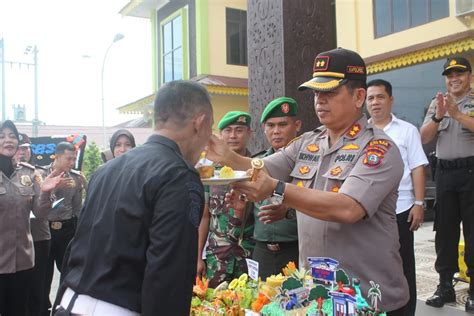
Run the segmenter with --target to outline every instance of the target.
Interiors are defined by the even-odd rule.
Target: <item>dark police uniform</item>
[[[204,203],[204,190],[197,171],[185,161],[176,143],[164,136],[152,135],[145,144],[107,163],[97,170],[90,181],[87,195],[74,239],[71,244],[71,253],[68,262],[68,273],[64,281],[65,286],[77,293],[82,294],[146,315],[189,315],[192,287],[196,273],[198,230]]]
[[[432,120],[438,123],[438,136],[436,148],[436,154],[438,161],[435,175],[436,187],[436,207],[434,228],[436,232],[435,243],[437,255],[435,267],[440,276],[440,288],[434,296],[427,300],[427,304],[440,308],[444,302],[455,301],[455,294],[452,285],[453,274],[459,271],[458,262],[458,246],[460,235],[460,225],[462,221],[465,244],[465,254],[464,258],[468,269],[467,274],[471,279],[471,304],[465,308],[474,312],[474,183],[474,133],[461,125],[458,121],[450,117],[447,111],[439,123],[433,116],[436,112],[436,98],[430,104],[425,118],[424,125]],[[474,94],[472,90],[466,95],[457,101],[457,106],[462,113],[474,118]],[[471,71],[470,64],[464,58],[453,58],[448,60],[444,66],[443,76],[451,68],[457,68]],[[446,291],[441,294],[443,287]]]

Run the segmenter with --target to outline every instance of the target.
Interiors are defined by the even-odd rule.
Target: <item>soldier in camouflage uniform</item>
[[[205,208],[199,231],[199,258],[202,258],[202,250],[206,240],[205,236],[208,236],[208,246],[206,252],[206,271],[210,287],[215,287],[223,281],[229,281],[247,271],[246,258],[251,257],[255,244],[253,238],[254,221],[252,211],[236,212],[232,209],[225,206],[225,194],[231,189],[227,186],[209,186],[209,201]],[[231,111],[226,114],[218,124],[221,136],[230,148],[236,152],[247,157],[251,156],[246,147],[251,135],[250,125],[251,117],[247,112]],[[198,275],[200,273],[198,263]]]

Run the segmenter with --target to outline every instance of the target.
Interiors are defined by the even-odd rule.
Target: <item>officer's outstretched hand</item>
[[[64,172],[53,171],[53,172],[48,175],[42,182],[40,187],[42,192],[50,192],[57,188],[59,186],[65,181],[63,177],[64,173]]]
[[[225,161],[226,157],[230,154],[231,150],[221,138],[216,135],[212,134],[207,147],[206,148],[206,154],[207,152],[206,158],[214,162],[219,163]]]
[[[265,172],[258,172],[257,178],[253,181],[249,181],[235,182],[231,184],[232,188],[237,191],[246,196],[248,200],[255,202],[256,201],[260,201],[270,197],[277,185],[278,181],[270,176]]]

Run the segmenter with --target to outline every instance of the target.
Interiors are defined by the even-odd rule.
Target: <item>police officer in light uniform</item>
[[[284,207],[277,211],[273,210],[269,211],[259,209],[270,202],[266,201],[256,202],[253,209],[254,215],[258,220],[255,222],[254,237],[256,241],[256,246],[253,255],[253,259],[259,262],[259,275],[264,280],[267,276],[279,274],[289,261],[298,262],[298,236],[295,210]],[[290,141],[296,137],[301,127],[301,121],[297,117],[297,111],[298,107],[297,103],[294,99],[287,97],[280,97],[273,100],[265,107],[260,120],[267,140],[271,145],[271,147],[253,156],[259,158],[267,157],[273,154],[281,148],[287,145]]]
[[[34,167],[24,161],[15,166],[12,159],[18,147],[19,134],[12,121],[0,122],[0,315],[5,316],[20,316],[27,315],[27,306],[29,291],[34,263],[34,249],[29,224],[31,210],[38,217],[46,217],[51,206],[50,193],[57,186],[60,180],[56,174],[49,176],[43,181],[41,175],[36,172]]]
[[[438,161],[435,175],[436,179],[436,208],[434,228],[436,232],[435,243],[437,255],[435,266],[440,278],[440,282],[434,295],[427,300],[426,304],[435,307],[441,307],[447,302],[455,302],[456,298],[452,282],[454,273],[459,272],[458,261],[458,246],[460,235],[460,225],[462,221],[465,244],[465,261],[468,268],[467,274],[470,278],[470,294],[465,306],[467,312],[474,313],[474,145],[474,95],[471,89],[472,69],[467,59],[460,57],[453,57],[446,61],[442,74],[445,78],[447,94],[438,93],[429,106],[421,131],[422,143],[429,143],[437,134],[436,154]]]
[[[46,267],[50,248],[51,238],[48,221],[47,218],[32,217],[30,220],[30,228],[34,244],[35,260],[31,278],[31,289],[28,306],[28,315],[37,316],[47,315],[44,298],[46,274]],[[22,162],[31,163],[31,159],[32,155],[31,150],[31,139],[25,134],[19,133],[19,147],[17,152],[14,157],[14,161],[20,166]],[[43,177],[45,174],[44,170],[42,167],[36,166],[36,171],[40,173]]]
[[[348,274],[360,278],[362,291],[367,293],[371,279],[379,284],[383,299],[379,307],[390,315],[403,315],[403,306],[408,302],[408,285],[403,273],[399,250],[398,232],[395,211],[398,186],[403,173],[403,163],[397,147],[384,132],[369,125],[362,111],[366,94],[366,70],[364,61],[356,52],[340,48],[321,53],[316,57],[313,70],[313,78],[299,88],[314,90],[315,110],[323,126],[298,138],[276,153],[264,159],[265,170],[276,179],[271,178],[264,172],[260,172],[256,182],[237,182],[233,185],[236,191],[243,193],[251,200],[261,200],[270,197],[276,208],[282,204],[297,209],[300,264],[306,265],[307,256],[330,257],[338,260]],[[231,153],[214,137],[210,144],[209,159],[229,163],[238,169],[250,168],[250,160]]]

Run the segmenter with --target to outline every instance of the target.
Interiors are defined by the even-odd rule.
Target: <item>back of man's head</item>
[[[377,79],[370,81],[367,85],[369,86],[367,87],[376,86],[383,86],[389,97],[390,96],[391,98],[392,94],[392,85],[388,81],[381,79]]]
[[[188,120],[192,118],[198,113],[204,113],[208,114],[212,113],[212,109],[210,97],[205,87],[198,83],[191,81],[172,81],[162,86],[158,91],[154,102],[155,122],[156,128],[158,129],[162,128],[164,124],[171,123],[180,126],[184,126]]]

